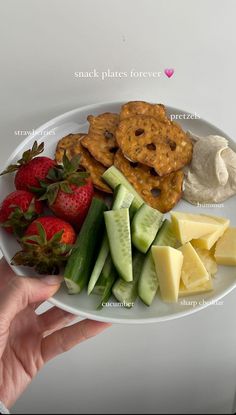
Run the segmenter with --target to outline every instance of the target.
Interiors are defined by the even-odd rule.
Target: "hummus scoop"
[[[219,203],[224,201],[230,197],[236,194],[236,154],[228,145],[228,141],[226,138],[216,135],[210,135],[203,138],[189,132],[189,135],[194,143],[192,163],[185,170],[185,182],[183,198],[192,204],[205,203]]]

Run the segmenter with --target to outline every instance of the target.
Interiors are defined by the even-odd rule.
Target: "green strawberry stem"
[[[50,206],[53,205],[57,197],[59,191],[70,194],[73,192],[70,185],[75,185],[78,187],[85,185],[86,180],[89,176],[89,173],[80,170],[80,156],[76,155],[70,160],[67,156],[65,150],[63,158],[63,165],[58,165],[50,169],[46,179],[48,180],[48,182],[40,181],[40,185],[41,187],[38,191],[38,195],[40,196],[39,200],[47,200]],[[37,189],[32,189],[30,190],[34,191]]]
[[[40,154],[44,151],[44,143],[42,143],[38,145],[37,141],[35,141],[32,148],[24,152],[21,159],[16,164],[8,166],[1,174],[0,172],[0,176],[17,171],[20,167],[26,164],[27,164],[34,158]]]
[[[35,199],[32,199],[32,200],[27,211],[23,212],[23,211],[19,206],[15,205],[10,205],[10,208],[14,209],[11,213],[8,219],[0,225],[1,226],[5,228],[11,228],[14,234],[17,238],[21,238],[24,235],[25,231],[29,225],[31,223],[40,216],[35,212]]]
[[[22,265],[32,267],[40,274],[57,274],[60,272],[60,268],[68,259],[72,251],[73,245],[61,242],[64,230],[58,232],[48,241],[45,230],[41,223],[38,222],[37,225],[38,231],[38,235],[28,235],[23,237],[20,241],[22,248],[22,250],[15,254],[15,255],[12,259],[12,265]]]

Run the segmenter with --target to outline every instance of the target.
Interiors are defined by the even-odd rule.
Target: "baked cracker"
[[[172,173],[164,177],[159,177],[153,168],[148,167],[139,163],[132,163],[125,158],[119,149],[115,156],[114,164],[124,175],[144,200],[148,204],[154,208],[164,213],[168,212],[173,209],[180,199],[182,195],[183,182],[184,178],[184,174],[182,170]]]
[[[61,139],[58,143],[56,151],[55,158],[58,164],[62,163],[63,156],[66,149],[66,154],[69,159],[71,159],[76,155],[80,155],[81,157],[80,161],[80,165],[89,173],[92,181],[95,187],[100,190],[107,193],[112,193],[111,188],[102,180],[102,176],[106,169],[103,165],[93,158],[87,150],[81,145],[81,141],[87,134],[69,134],[69,135]]]
[[[169,120],[166,113],[166,109],[164,105],[162,104],[153,104],[143,101],[130,101],[122,106],[121,109],[120,116],[120,120],[123,120],[130,117],[138,115],[144,115],[151,116],[161,121],[169,123]]]
[[[89,128],[88,134],[83,138],[81,142],[83,146],[87,149],[94,158],[106,167],[113,165],[114,159],[114,155],[118,148],[116,140],[115,134],[119,121],[119,115],[117,114],[107,112],[96,116],[92,115],[88,116]]]
[[[159,176],[164,176],[180,169],[191,162],[192,156],[193,145],[191,140],[178,124],[168,123],[160,121],[153,117],[142,115],[138,115],[125,119],[120,122],[116,132],[116,136],[117,142],[123,153],[128,159],[134,162],[139,162],[148,166],[153,167]]]

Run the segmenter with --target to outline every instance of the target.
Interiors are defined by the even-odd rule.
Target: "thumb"
[[[11,323],[14,319],[17,314],[25,309],[29,305],[46,300],[56,293],[59,288],[62,281],[63,281],[63,277],[59,276],[48,276],[40,279],[19,277],[12,278],[5,289],[1,292],[0,297],[0,336],[8,331]]]

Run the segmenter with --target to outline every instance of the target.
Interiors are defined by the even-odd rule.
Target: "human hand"
[[[65,328],[76,316],[55,307],[41,315],[37,315],[35,311],[40,304],[55,294],[59,288],[63,277],[51,276],[39,279],[17,277],[13,272],[4,259],[0,260],[0,399],[7,408],[11,407],[26,388],[37,373],[46,362],[60,354],[67,351],[76,345],[98,334],[111,325],[100,322],[86,320]]]

